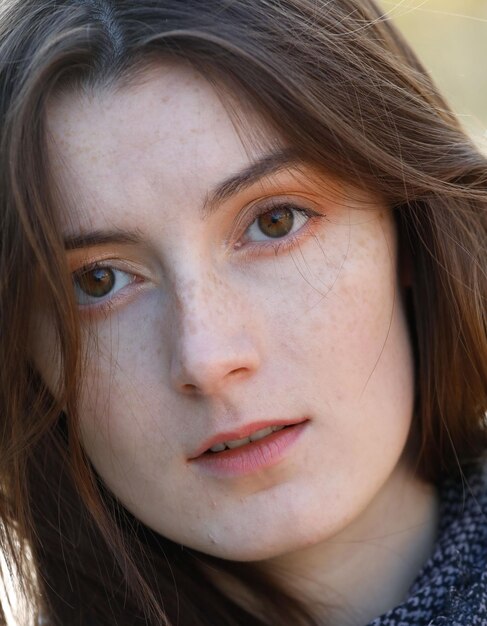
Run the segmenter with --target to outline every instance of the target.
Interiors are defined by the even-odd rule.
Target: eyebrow
[[[64,237],[64,246],[66,250],[71,250],[110,244],[131,245],[141,244],[142,238],[141,234],[135,231],[125,231],[113,229],[114,230],[97,230],[84,234]]]
[[[292,149],[279,149],[261,157],[239,172],[229,177],[220,183],[212,190],[208,193],[204,203],[202,212],[204,220],[217,209],[219,204],[235,194],[240,193],[254,184],[264,177],[277,173],[290,166],[297,164],[300,160]]]
[[[290,166],[294,165],[303,160],[298,158],[295,152],[290,149],[278,149],[259,158],[242,170],[224,180],[209,192],[205,199],[202,210],[202,218],[206,219],[215,212],[220,204],[232,196],[242,192],[263,178],[277,173]],[[111,230],[96,230],[78,235],[64,236],[64,245],[66,250],[71,250],[110,244],[135,245],[142,243],[143,237],[140,232],[113,229]]]

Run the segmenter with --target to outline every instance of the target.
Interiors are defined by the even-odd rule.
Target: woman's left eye
[[[135,281],[135,276],[127,272],[108,266],[96,266],[89,268],[84,268],[78,271],[73,274],[73,282],[76,302],[80,305],[88,305],[98,303],[107,299],[131,283]]]
[[[298,231],[308,222],[311,217],[318,215],[313,211],[298,207],[290,203],[281,203],[257,215],[245,232],[244,237],[245,243],[262,242],[267,242],[284,238],[292,235]]]

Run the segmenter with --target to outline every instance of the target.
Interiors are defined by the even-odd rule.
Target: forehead
[[[47,113],[49,148],[54,177],[66,195],[76,197],[76,206],[79,213],[79,202],[109,204],[119,201],[121,195],[128,205],[142,195],[160,194],[163,189],[177,191],[187,196],[191,193],[202,195],[216,180],[244,167],[255,158],[280,143],[261,117],[244,105],[238,105],[236,96],[221,84],[216,88],[191,66],[183,63],[162,63],[150,66],[132,82],[121,87],[103,88],[86,91],[75,90],[58,93],[49,103]]]

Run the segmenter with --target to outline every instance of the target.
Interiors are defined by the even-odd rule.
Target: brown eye
[[[114,287],[116,280],[114,271],[110,268],[96,268],[83,272],[75,277],[75,281],[78,288],[85,294],[90,297],[99,298],[106,296]]]
[[[303,229],[310,220],[317,218],[319,214],[309,208],[300,206],[286,200],[280,200],[276,198],[269,207],[269,204],[259,207],[262,212],[256,214],[253,220],[249,225],[245,232],[243,239],[244,243],[257,244],[269,244],[273,240],[277,242],[281,239],[285,239],[290,242],[293,240],[293,236]]]
[[[269,237],[275,238],[284,237],[291,232],[294,222],[294,213],[290,208],[284,207],[278,207],[263,214],[258,217],[258,227],[263,234]]]
[[[83,267],[73,274],[73,284],[76,302],[81,305],[102,305],[107,304],[112,297],[119,291],[131,284],[137,281],[137,276],[128,272],[110,266],[98,267]]]
[[[73,280],[76,302],[81,305],[88,305],[107,300],[111,296],[131,283],[137,278],[133,274],[115,268],[107,266],[101,267],[84,268],[74,273]]]

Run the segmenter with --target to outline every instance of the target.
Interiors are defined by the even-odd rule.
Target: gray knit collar
[[[372,621],[368,626],[485,626],[487,622],[487,472],[485,466],[465,471],[461,479],[444,481],[439,487],[440,501],[440,521],[437,540],[431,557],[425,564],[411,587],[408,597],[405,602]]]

